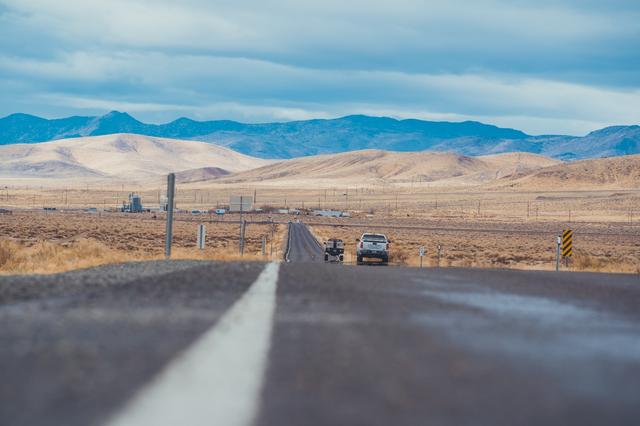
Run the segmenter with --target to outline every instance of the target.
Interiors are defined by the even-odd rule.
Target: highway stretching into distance
[[[271,425],[637,425],[640,414],[640,281],[637,275],[445,268],[431,269],[323,264],[321,248],[304,224],[291,224],[287,262],[266,264],[254,262],[161,261],[113,265],[47,276],[0,276],[0,426],[65,425]]]

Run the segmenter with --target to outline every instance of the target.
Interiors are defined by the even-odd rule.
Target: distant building
[[[142,212],[143,208],[140,196],[131,192],[129,195],[129,203],[123,203],[122,210],[123,212],[136,213]]]

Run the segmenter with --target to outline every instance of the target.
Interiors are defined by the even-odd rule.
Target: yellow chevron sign
[[[563,257],[571,257],[572,255],[572,243],[573,231],[570,229],[564,229],[562,235],[562,241],[561,252]]]

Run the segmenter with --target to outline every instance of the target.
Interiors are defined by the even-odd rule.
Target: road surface
[[[324,250],[308,229],[303,223],[291,222],[289,224],[289,230],[288,249],[285,255],[287,261],[294,262],[324,262]]]
[[[291,262],[278,264],[165,261],[109,266],[49,276],[0,277],[0,425],[18,425],[353,425],[636,425],[640,416],[640,280],[630,275],[458,269],[420,269],[343,266],[318,262],[302,225],[292,226]]]

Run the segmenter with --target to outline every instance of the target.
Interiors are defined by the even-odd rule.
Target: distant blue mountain
[[[225,120],[199,122],[185,118],[159,125],[142,123],[126,113],[114,111],[103,116],[95,117],[73,117],[50,120],[26,114],[14,114],[0,119],[0,145],[19,143],[34,143],[66,138],[122,133],[133,133],[151,136],[204,141],[218,144],[246,154],[264,158],[282,159],[312,155],[366,149],[380,149],[396,151],[453,151],[467,155],[482,155],[517,151],[530,152],[567,160],[640,153],[640,126],[618,126],[595,131],[584,137],[562,136],[530,136],[520,131],[471,121],[459,122],[436,122],[413,119],[399,120],[390,118],[356,115],[333,119],[320,119],[282,123],[248,124]]]

